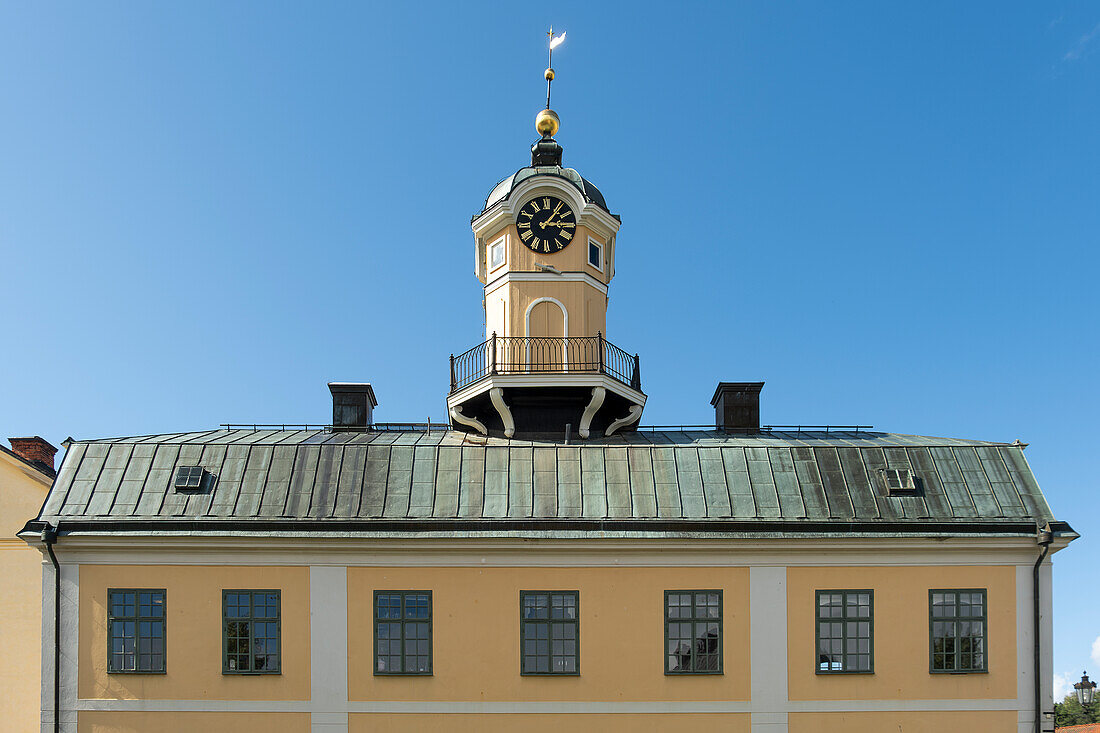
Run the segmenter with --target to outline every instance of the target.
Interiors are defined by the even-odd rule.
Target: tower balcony
[[[593,432],[605,435],[635,427],[647,398],[641,389],[639,359],[605,339],[601,333],[588,337],[505,337],[494,334],[486,341],[450,359],[450,387],[448,408],[453,428],[486,434],[499,432],[509,438],[516,434],[568,434],[573,431],[581,438],[588,438]]]

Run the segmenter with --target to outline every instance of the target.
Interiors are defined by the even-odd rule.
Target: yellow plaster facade
[[[374,590],[433,590],[433,676],[419,677],[375,676],[370,664],[349,664],[349,700],[452,701],[547,701],[748,700],[750,695],[748,568],[621,568],[564,567],[406,568],[349,568],[348,573],[348,618],[370,620]],[[723,616],[724,674],[674,677],[664,673],[664,590],[722,589],[724,601]],[[520,590],[579,590],[579,676],[552,677],[520,675]],[[373,623],[349,623],[348,654],[351,659],[368,660],[373,658]]]
[[[308,700],[310,696],[310,589],[308,568],[271,566],[91,565],[80,565],[79,632],[79,698],[88,699],[132,700],[141,699],[285,700]],[[281,675],[222,675],[222,589],[281,589],[282,649]],[[166,592],[166,674],[123,674],[107,672],[107,593],[110,588],[163,588]]]
[[[889,712],[791,713],[788,720],[788,733],[947,733],[957,731],[961,733],[1006,733],[1017,730],[1017,714],[1013,711],[923,711],[919,712]]]
[[[237,712],[228,713],[220,712],[117,712],[85,711],[78,714],[78,726],[80,733],[176,733],[307,733],[311,730],[311,722],[309,713]]]
[[[486,339],[494,332],[499,336],[532,336],[563,335],[571,337],[594,336],[601,331],[606,337],[607,288],[614,274],[614,235],[608,236],[582,224],[577,226],[576,235],[569,245],[559,252],[548,254],[536,253],[524,246],[513,220],[484,236],[485,247],[478,247],[479,278],[485,287]],[[531,306],[539,301],[555,303],[557,324],[546,330],[539,327],[539,319],[529,318]],[[506,254],[503,266],[492,267],[493,246],[503,245]],[[589,259],[589,240],[599,248],[600,267],[594,266]],[[549,272],[538,265],[549,265],[559,272]]]
[[[536,733],[559,733],[565,730],[592,732],[619,730],[635,733],[667,733],[671,731],[721,731],[731,733],[750,733],[749,714],[551,714],[513,714],[499,713],[488,715],[466,714],[353,714],[349,716],[348,733],[370,733],[381,730],[391,733],[420,733],[424,731],[447,731],[451,733],[510,733],[517,731]]]
[[[797,567],[788,569],[788,662],[789,700],[1015,699],[1017,694],[1016,664],[1017,610],[1014,566],[967,566],[933,567],[894,566],[890,567]],[[987,673],[937,674],[929,673],[928,590],[949,588],[987,588]],[[815,590],[874,589],[874,674],[816,674]]]
[[[51,484],[50,478],[6,452],[0,451],[0,576],[3,580],[3,590],[0,594],[0,690],[0,722],[10,730],[32,730],[38,726],[40,706],[42,559],[41,553],[15,537],[27,521],[37,515]]]

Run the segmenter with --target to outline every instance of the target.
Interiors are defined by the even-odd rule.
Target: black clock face
[[[551,196],[538,196],[528,201],[521,209],[518,216],[517,226],[521,240],[526,247],[535,252],[545,254],[554,254],[565,248],[572,240],[575,234],[576,220],[574,213],[566,203],[559,199]]]

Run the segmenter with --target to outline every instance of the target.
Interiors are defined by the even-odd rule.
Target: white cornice
[[[625,385],[612,377],[597,373],[535,373],[533,374],[498,374],[490,376],[449,396],[447,402],[448,408],[465,403],[472,398],[493,388],[536,387],[603,387],[635,404],[645,406],[646,395]]]
[[[608,291],[608,286],[590,274],[584,272],[566,271],[559,274],[544,272],[506,272],[496,277],[485,286],[485,294],[489,295],[499,288],[512,282],[585,282],[606,295]]]
[[[597,205],[585,202],[582,192],[567,179],[549,175],[534,175],[517,184],[507,198],[499,202],[471,222],[471,227],[476,237],[491,237],[502,227],[515,221],[517,209],[533,195],[544,192],[553,194],[567,201],[577,214],[578,224],[586,227],[606,240],[615,234],[620,226],[620,222]]]
[[[695,535],[680,539],[620,538],[546,539],[527,537],[485,537],[457,538],[424,532],[413,538],[374,537],[332,538],[309,536],[290,537],[188,536],[127,534],[66,536],[56,546],[61,563],[98,564],[245,565],[430,566],[537,566],[560,567],[718,566],[725,567],[777,566],[1016,566],[1030,568],[1037,556],[1034,541],[1028,538],[814,538],[708,538]]]

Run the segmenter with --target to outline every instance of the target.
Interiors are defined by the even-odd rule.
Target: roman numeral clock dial
[[[576,221],[574,213],[568,205],[557,197],[539,196],[530,200],[521,207],[517,220],[517,226],[521,240],[528,249],[541,254],[554,254],[565,248],[571,241],[575,233]]]

